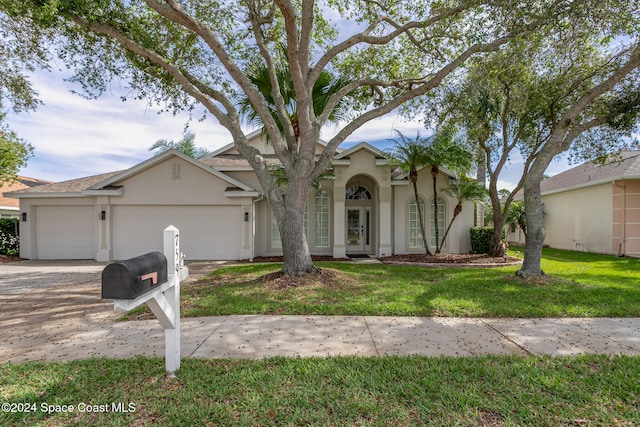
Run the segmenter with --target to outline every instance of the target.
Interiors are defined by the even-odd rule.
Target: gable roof
[[[368,143],[363,141],[345,150],[338,153],[333,159],[340,159],[347,158],[351,155],[358,151],[363,150],[368,151],[376,157],[380,159],[387,159],[388,161],[389,156],[384,153],[384,152]]]
[[[227,152],[235,149],[235,144],[233,141],[229,143],[208,154],[207,156],[199,160],[206,162],[211,159],[218,157],[222,155],[227,155]],[[246,135],[246,140],[251,141],[262,136],[262,129],[258,129]],[[328,143],[320,138],[317,143],[322,147],[326,147]],[[337,147],[336,152],[337,153],[344,151]],[[263,156],[270,154],[263,153]],[[230,155],[236,155],[235,153]]]
[[[551,194],[581,188],[598,185],[618,180],[640,179],[640,151],[626,151],[619,153],[620,157],[603,165],[592,162],[585,163],[563,172],[541,182],[541,190],[542,194]]]
[[[105,189],[124,180],[140,173],[166,160],[171,157],[177,157],[189,163],[198,168],[219,178],[235,187],[239,188],[245,191],[255,191],[253,188],[217,170],[174,149],[169,149],[151,158],[124,171],[115,174],[95,184],[88,189],[93,190],[100,190]]]
[[[35,187],[13,192],[7,195],[13,198],[54,197],[81,197],[89,195],[105,194],[109,192],[113,195],[119,195],[121,190],[117,185],[120,182],[144,171],[172,157],[177,157],[212,175],[228,183],[230,187],[236,188],[244,192],[257,192],[253,188],[209,166],[175,150],[168,150],[126,170],[107,173]]]

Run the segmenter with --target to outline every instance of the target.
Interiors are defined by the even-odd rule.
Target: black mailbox
[[[167,282],[167,260],[163,253],[159,252],[152,252],[131,259],[115,262],[106,266],[102,273],[102,298],[111,299],[133,299],[163,283]]]

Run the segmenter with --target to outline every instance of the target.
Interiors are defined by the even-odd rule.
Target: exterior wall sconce
[[[249,221],[249,212],[244,212],[244,221],[247,222]]]
[[[107,211],[103,210],[99,213],[99,220],[106,220],[106,212]]]
[[[21,215],[21,220],[22,222],[26,222],[27,220],[27,213],[25,212],[24,211]]]

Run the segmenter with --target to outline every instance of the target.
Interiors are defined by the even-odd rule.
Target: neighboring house
[[[171,223],[180,230],[182,251],[189,260],[233,260],[282,254],[279,231],[270,208],[261,194],[261,189],[255,172],[230,143],[201,160],[195,160],[173,150],[164,152],[127,170],[12,192],[11,196],[20,199],[20,211],[26,214],[26,223],[21,224],[21,257],[32,259],[95,259],[101,261],[124,259],[162,248],[162,230]],[[307,237],[311,253],[342,258],[349,254],[364,254],[379,256],[423,251],[417,212],[408,180],[393,167],[383,152],[366,143],[361,143],[346,150],[340,150],[333,160],[335,179],[322,181],[320,190],[310,191],[305,218]],[[443,251],[467,253],[470,249],[469,229],[473,224],[473,203],[468,202],[452,228]],[[435,224],[431,211],[433,200],[430,167],[420,170],[419,184],[431,245],[436,246],[433,236]],[[455,200],[439,194],[439,224],[442,234],[455,206]],[[271,147],[262,140],[261,132],[253,132],[248,139],[264,153],[268,153]],[[447,187],[452,177],[443,170],[438,179],[438,188]],[[278,162],[274,155],[265,154],[267,161]],[[324,147],[319,143],[318,152]]]
[[[640,257],[640,151],[629,151],[621,153],[621,159],[603,165],[585,163],[541,182],[542,200],[544,205],[546,233],[545,244],[557,248],[634,257]],[[507,238],[511,241],[524,242],[523,236],[519,236],[517,229],[513,234],[510,227]]]
[[[8,193],[46,184],[50,184],[51,182],[23,176],[18,176],[15,181],[0,184],[0,218],[18,218],[20,213],[18,200],[14,198],[9,198],[4,196],[4,193]]]

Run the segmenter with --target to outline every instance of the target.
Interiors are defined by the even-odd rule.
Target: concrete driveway
[[[91,261],[28,261],[0,264],[0,355],[0,364],[9,361],[67,359],[90,357],[92,353],[84,354],[76,352],[73,346],[68,347],[57,345],[77,337],[87,337],[96,331],[105,331],[114,326],[114,321],[122,313],[114,313],[112,300],[101,300],[101,272],[107,263]],[[221,263],[209,262],[192,262],[190,268],[193,272],[184,283],[196,280],[212,270]],[[148,329],[162,331],[157,321],[148,321]]]

